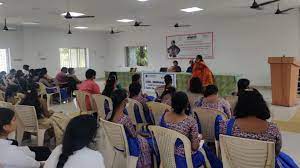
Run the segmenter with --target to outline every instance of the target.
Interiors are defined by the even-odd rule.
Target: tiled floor
[[[283,107],[271,105],[271,93],[270,89],[259,89],[262,94],[263,94],[265,99],[269,105],[272,115],[272,120],[287,121],[292,118],[296,111],[300,109],[300,100],[298,105],[295,107]],[[288,132],[282,132],[283,144],[282,150],[292,156],[298,163],[300,166],[300,149],[299,145],[300,139],[300,134],[296,133]],[[51,107],[54,111],[61,111],[69,113],[70,112],[77,112],[78,110],[75,105],[74,102],[68,102],[70,103],[60,105],[56,105]],[[102,81],[98,82],[101,87],[102,91],[104,88],[104,83],[105,82]]]

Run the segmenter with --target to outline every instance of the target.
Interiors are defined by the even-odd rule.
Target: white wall
[[[158,69],[162,66],[170,66],[172,61],[167,59],[166,52],[165,40],[166,35],[185,33],[210,32],[214,32],[215,54],[215,59],[206,61],[213,71],[218,74],[226,74],[230,73],[237,74],[241,74],[242,76],[250,79],[254,85],[270,85],[270,77],[269,66],[266,59],[270,56],[282,56],[282,55],[298,57],[300,61],[299,50],[299,32],[300,28],[298,11],[296,14],[277,16],[265,15],[257,17],[239,18],[200,18],[188,21],[186,22],[194,25],[190,28],[176,29],[166,27],[151,27],[140,31],[123,33],[119,35],[109,36],[108,40],[109,46],[108,57],[105,58],[106,69],[116,67],[125,66],[125,55],[124,46],[147,45],[149,50],[149,55],[150,69]],[[188,60],[179,61],[183,68],[188,66]]]
[[[165,37],[169,35],[185,33],[207,32],[209,31],[214,32],[215,54],[215,59],[211,60],[206,60],[207,63],[215,73],[227,74],[228,73],[241,74],[245,77],[250,79],[254,85],[270,85],[269,65],[267,63],[268,56],[280,56],[284,54],[288,56],[292,56],[300,58],[299,53],[300,31],[299,13],[280,16],[265,16],[242,18],[213,18],[201,17],[191,20],[185,22],[194,25],[190,28],[176,29],[170,28],[165,25],[155,26],[124,33],[111,36],[100,32],[74,31],[72,36],[65,35],[65,30],[38,28],[25,28],[15,32],[4,32],[0,31],[0,48],[10,48],[13,68],[21,68],[23,64],[28,64],[35,68],[38,67],[47,67],[50,74],[53,76],[60,70],[58,48],[63,47],[86,47],[90,49],[90,67],[96,69],[98,73],[98,77],[103,77],[105,70],[119,69],[121,67],[125,66],[125,46],[147,45],[149,50],[149,68],[157,70],[162,66],[170,66],[172,61],[167,59],[165,45]],[[180,61],[183,69],[188,66],[188,60]],[[82,78],[84,75],[84,70],[78,72]],[[40,58],[47,58],[45,61]]]
[[[10,54],[13,56],[15,57],[11,58],[11,67],[15,67],[19,68],[20,67],[17,62],[13,61],[13,59],[18,59],[22,58],[19,56],[23,55],[23,34],[22,30],[20,31],[13,32],[15,31],[9,32],[4,32],[0,31],[0,48],[4,48],[5,49],[9,48],[10,50]]]
[[[78,47],[89,48],[89,62],[90,68],[94,69],[98,72],[97,77],[104,77],[103,68],[103,64],[104,58],[107,54],[107,45],[104,34],[100,32],[74,31],[71,36],[66,34],[65,30],[52,29],[42,28],[25,28],[19,30],[15,32],[0,32],[0,48],[10,48],[11,53],[12,67],[18,69],[22,68],[22,64],[27,64],[34,68],[47,67],[50,75],[54,76],[60,69],[59,47],[60,48]],[[82,70],[77,70],[78,75],[84,80],[84,75],[85,69],[80,69]]]

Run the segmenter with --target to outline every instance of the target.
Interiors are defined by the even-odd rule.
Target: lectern
[[[297,89],[298,85],[299,69],[300,65],[296,60],[294,57],[269,57],[268,62],[270,64],[271,70],[271,74],[272,96],[272,104],[275,105],[285,106],[290,107],[296,105],[297,97]]]

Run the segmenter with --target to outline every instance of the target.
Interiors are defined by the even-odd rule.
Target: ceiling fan
[[[280,4],[278,3],[277,9],[275,13],[273,13],[277,15],[282,14],[288,14],[286,12],[290,11],[291,10],[296,9],[294,8],[289,8],[282,10],[280,10]]]
[[[192,25],[185,24],[187,25],[183,24],[175,23],[175,25],[171,26],[176,28],[185,27],[191,27]]]
[[[89,15],[91,16],[88,15],[76,16],[72,16],[71,13],[72,12],[67,11],[65,15],[64,16],[65,19],[70,19],[83,18],[92,18],[96,17],[94,16]]]
[[[139,21],[135,21],[134,25],[132,26],[137,27],[148,27],[152,25],[141,24],[144,23],[140,21],[139,23]]]
[[[72,34],[71,30],[71,26],[69,22],[68,33],[66,34]]]
[[[118,34],[124,31],[115,31],[112,27],[111,30],[109,33],[112,34]]]
[[[7,19],[5,17],[4,22],[4,26],[2,30],[5,31],[16,31],[16,29],[8,28],[7,23]]]
[[[252,9],[261,10],[262,9],[262,5],[263,6],[273,3],[280,1],[281,0],[274,0],[268,1],[261,3],[260,4],[255,1],[257,0],[254,0],[251,6],[249,7]]]

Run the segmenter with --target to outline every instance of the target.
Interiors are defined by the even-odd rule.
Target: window
[[[59,49],[60,55],[60,63],[61,67],[65,67],[80,68],[87,68],[88,66],[88,48],[61,48]]]
[[[145,46],[138,46],[134,47],[125,47],[126,53],[127,63],[127,67],[144,66],[148,66],[148,56],[147,47]]]
[[[0,71],[4,71],[8,72],[10,68],[10,60],[9,49],[0,49]]]

